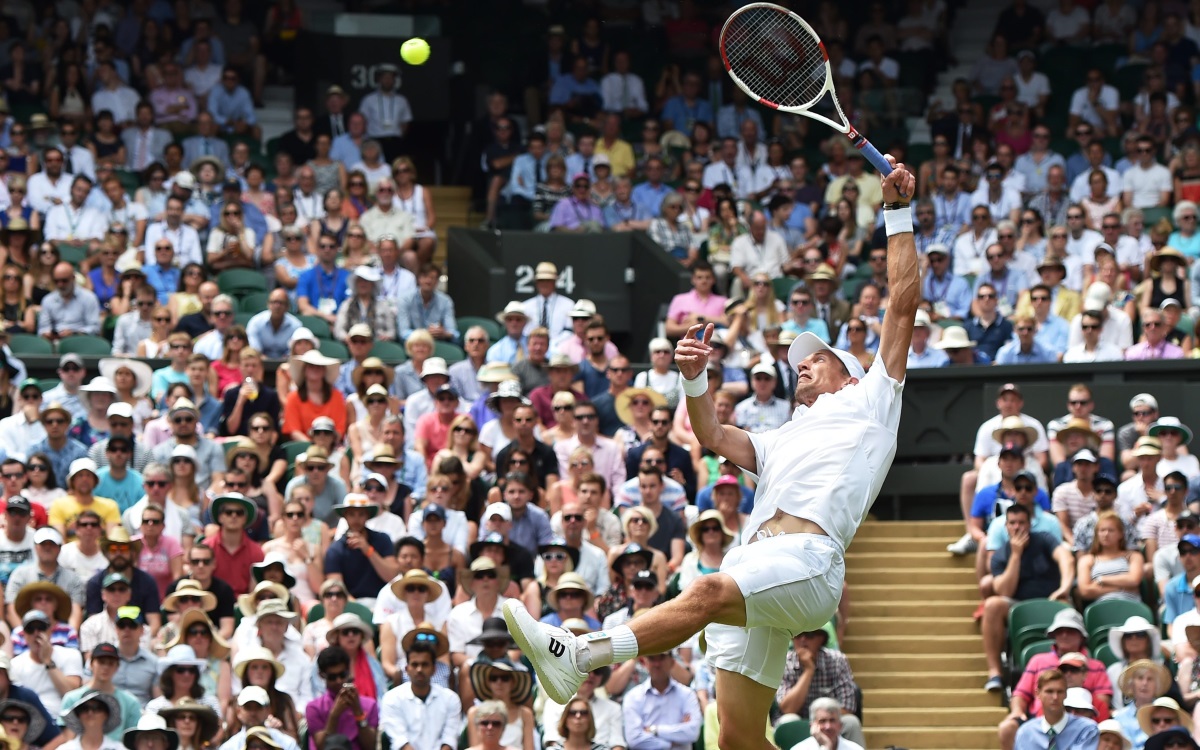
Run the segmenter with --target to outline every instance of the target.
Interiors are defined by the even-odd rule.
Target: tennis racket
[[[734,12],[726,22],[721,32],[719,46],[724,65],[731,78],[746,94],[763,105],[779,111],[803,116],[819,121],[846,135],[867,160],[883,175],[891,174],[892,167],[880,152],[849,123],[834,92],[833,76],[825,48],[815,31],[797,14],[776,4],[760,2],[747,5]],[[811,110],[825,97],[829,93],[840,122],[836,122]]]

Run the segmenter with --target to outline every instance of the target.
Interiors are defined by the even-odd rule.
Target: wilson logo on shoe
[[[554,657],[558,658],[562,657],[565,652],[566,648],[564,644],[557,640],[550,640],[548,647]]]

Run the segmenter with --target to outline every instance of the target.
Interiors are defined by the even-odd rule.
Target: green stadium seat
[[[57,347],[59,354],[74,353],[82,355],[103,356],[108,356],[112,354],[111,343],[102,337],[87,335],[77,335],[60,340]]]
[[[238,300],[238,309],[239,311],[253,314],[267,310],[269,293],[264,291],[253,291],[241,295]]]
[[[114,174],[120,181],[124,189],[130,196],[134,195],[141,184],[140,176],[137,173],[125,170],[114,170]]]
[[[435,343],[434,356],[441,357],[446,361],[448,365],[461,361],[466,358],[465,352],[457,345],[450,342],[437,340]]]
[[[289,466],[294,465],[297,456],[307,450],[311,443],[304,441],[286,441],[281,446]]]
[[[50,341],[34,334],[15,333],[9,335],[9,345],[15,355],[53,355],[54,351]]]
[[[495,342],[504,337],[504,329],[497,321],[491,318],[471,316],[465,316],[457,318],[457,323],[460,336],[465,338],[466,332],[471,326],[480,326],[486,330],[491,341]]]
[[[1067,605],[1061,602],[1043,599],[1020,602],[1012,606],[1009,612],[1008,629],[1011,651],[1014,656],[1020,654],[1022,648],[1028,644],[1045,638],[1045,631],[1058,611],[1066,609]]]
[[[388,341],[376,341],[370,352],[371,356],[377,357],[385,362],[389,364],[401,364],[407,360],[407,355],[403,345],[396,342]]]
[[[60,257],[63,261],[70,263],[78,269],[80,268],[88,253],[86,244],[77,244],[59,243],[57,246]]]
[[[318,339],[333,339],[332,331],[328,322],[323,318],[317,316],[305,315],[301,315],[297,317],[305,327],[309,328]]]
[[[1128,56],[1128,49],[1126,45],[1118,44],[1105,44],[1091,48],[1087,54],[1087,59],[1090,66],[1099,68],[1103,71],[1106,81],[1112,83],[1117,67],[1118,59]]]
[[[326,356],[344,361],[350,358],[349,352],[346,346],[336,340],[319,338],[318,350]]]
[[[775,745],[783,750],[787,750],[811,736],[809,720],[800,719],[795,721],[783,722],[776,726],[774,732]]]
[[[1161,220],[1166,219],[1171,222],[1174,228],[1173,217],[1173,209],[1169,207],[1154,207],[1150,208],[1142,209],[1144,217],[1144,225],[1148,230]]]
[[[786,306],[788,296],[796,285],[800,283],[800,280],[792,277],[782,277],[771,280],[776,299],[783,301]]]
[[[1110,666],[1120,660],[1112,650],[1108,643],[1099,644],[1092,654],[1093,657],[1103,663],[1105,667]]]
[[[373,615],[372,610],[359,602],[355,601],[349,601],[345,606],[345,612],[357,614],[365,622],[371,625],[373,630],[377,635],[378,629],[372,622]],[[311,623],[321,619],[324,615],[324,608],[323,603],[317,602],[309,611],[306,617],[306,623]]]
[[[240,296],[246,293],[256,291],[267,292],[266,280],[260,272],[249,269],[229,269],[220,273],[217,277],[216,281],[221,292],[234,296]]]
[[[1140,616],[1152,623],[1157,619],[1152,611],[1144,603],[1118,600],[1106,600],[1093,603],[1084,610],[1084,624],[1087,631],[1090,648],[1094,651],[1101,643],[1107,643],[1107,634],[1113,627],[1123,625],[1129,617]]]
[[[1024,672],[1026,666],[1032,657],[1038,654],[1051,652],[1055,643],[1051,640],[1046,639],[1031,643],[1024,647],[1020,653],[1019,661],[1017,662],[1013,673],[1018,677]]]
[[[114,315],[105,316],[102,326],[101,333],[102,337],[109,341],[111,343],[114,337],[117,320],[119,316]]]
[[[40,378],[38,380],[39,388],[45,393],[58,386],[61,382],[59,378]]]
[[[243,327],[243,328],[247,326],[250,320],[255,314],[251,312],[237,311],[234,315],[235,324]]]

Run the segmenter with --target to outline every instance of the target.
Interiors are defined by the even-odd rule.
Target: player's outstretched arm
[[[889,154],[886,158],[893,164],[894,171],[882,179],[883,204],[894,208],[884,208],[888,235],[887,271],[889,296],[886,314],[883,322],[878,353],[890,377],[901,382],[905,377],[915,315],[920,299],[920,278],[909,204],[915,190],[915,178],[905,165],[898,163]]]
[[[717,417],[714,400],[707,386],[707,369],[711,348],[710,341],[715,327],[712,323],[691,326],[685,335],[678,341],[675,354],[675,362],[685,380],[685,393],[688,393],[687,408],[693,431],[701,445],[726,458],[745,469],[753,472],[757,471],[754,448],[746,432],[734,426],[721,424]]]

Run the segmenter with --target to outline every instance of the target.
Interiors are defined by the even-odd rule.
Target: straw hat
[[[635,515],[640,515],[648,521],[649,525],[649,537],[653,537],[657,533],[658,527],[658,523],[652,511],[642,506],[633,506],[625,510],[621,515],[622,528],[627,539],[629,536],[629,531],[630,519]]]
[[[558,610],[558,595],[560,591],[573,590],[583,592],[586,600],[583,610],[589,610],[595,597],[583,577],[573,572],[568,572],[561,575],[556,586],[547,593],[546,601],[553,610]]]
[[[374,630],[360,616],[353,612],[344,612],[336,617],[326,635],[327,641],[332,645],[337,644],[337,639],[341,631],[350,630],[358,630],[365,641],[369,640],[374,637]]]
[[[1163,261],[1169,259],[1173,260],[1181,267],[1187,269],[1189,261],[1187,256],[1177,249],[1170,246],[1163,246],[1151,257],[1149,263],[1151,271],[1156,274],[1160,273],[1160,267]]]
[[[836,288],[840,286],[841,280],[834,268],[826,263],[820,263],[807,277],[806,282],[809,283],[816,281],[829,281],[833,283]]]
[[[1162,695],[1169,689],[1172,679],[1168,670],[1160,663],[1146,659],[1141,659],[1129,664],[1121,673],[1118,683],[1123,695],[1133,695],[1133,679],[1135,674],[1145,669],[1151,670],[1157,679],[1156,695]]]
[[[340,362],[335,359],[321,354],[319,350],[314,349],[297,356],[293,355],[289,359],[289,371],[294,381],[299,384],[303,381],[302,367],[308,365],[325,368],[325,380],[332,386],[337,379],[340,366]]]
[[[449,652],[448,637],[436,629],[428,622],[422,622],[420,625],[406,633],[401,640],[401,645],[403,652],[407,653],[415,641],[433,642],[437,658],[443,656]]]
[[[1111,735],[1117,737],[1121,743],[1123,750],[1132,750],[1133,745],[1129,738],[1125,736],[1120,723],[1114,719],[1109,719],[1099,723],[1098,728],[1099,735]]]
[[[385,387],[390,387],[394,377],[394,369],[386,366],[380,358],[376,357],[368,357],[358,366],[353,370],[351,378],[356,391],[360,386],[364,372],[368,370],[380,370],[383,374]]]
[[[55,620],[59,622],[66,622],[70,617],[72,606],[72,602],[68,594],[60,587],[49,581],[36,581],[24,585],[18,592],[13,605],[17,618],[22,618],[32,607],[31,603],[34,595],[38,593],[49,593],[56,599]]]
[[[1148,735],[1154,734],[1157,730],[1152,727],[1150,720],[1155,709],[1163,708],[1175,711],[1177,718],[1176,724],[1187,728],[1190,732],[1192,728],[1192,720],[1190,715],[1182,709],[1174,699],[1164,696],[1156,699],[1150,704],[1141,707],[1137,712],[1138,723],[1142,730]],[[1167,687],[1163,687],[1159,692],[1166,692]],[[1168,670],[1164,667],[1160,667],[1164,673]],[[1122,685],[1125,681],[1123,672],[1122,677]]]
[[[276,594],[276,598],[286,604],[289,597],[289,591],[279,583],[267,581],[261,581],[251,591],[238,597],[238,605],[244,617],[256,614],[260,604],[265,604],[269,599],[260,603],[255,598],[264,591],[270,591]]]
[[[473,582],[477,574],[484,571],[495,571],[498,578],[498,589],[501,593],[507,588],[510,573],[507,565],[498,565],[489,557],[479,557],[471,562],[469,569],[458,584],[469,596],[473,596]]]
[[[529,319],[525,311],[522,303],[514,300],[507,303],[503,310],[495,316],[498,322],[503,324],[508,317],[520,317],[526,320]]]
[[[971,341],[965,329],[961,326],[951,326],[944,329],[941,337],[939,341],[932,346],[940,350],[953,349],[975,348],[976,343]]]
[[[238,456],[250,454],[258,458],[257,446],[249,437],[239,437],[234,440],[234,447],[226,452],[226,465],[228,470],[233,467]]]
[[[634,420],[629,403],[637,396],[643,396],[650,399],[652,408],[667,406],[667,400],[662,394],[649,388],[640,388],[632,387],[627,388],[618,395],[615,402],[615,409],[620,420],[627,425],[632,425]]]
[[[199,582],[193,579],[181,579],[178,583],[175,590],[162,601],[162,609],[168,612],[176,612],[178,607],[178,599],[186,597],[195,597],[201,600],[200,611],[206,612],[215,610],[218,604],[216,596],[211,592],[203,589]]]
[[[429,575],[424,569],[414,568],[393,581],[390,585],[391,592],[398,598],[403,600],[406,587],[413,585],[418,585],[423,587],[427,590],[428,602],[432,602],[440,597],[443,592],[442,586]]]
[[[264,661],[269,663],[273,668],[276,680],[280,679],[286,670],[285,665],[278,661],[270,650],[262,646],[256,646],[240,650],[233,666],[233,670],[240,681],[245,682],[245,672],[250,662],[257,661]]]
[[[115,383],[116,372],[122,369],[127,369],[133,373],[135,380],[133,395],[140,398],[145,396],[150,392],[152,381],[152,370],[146,363],[140,360],[125,358],[104,358],[99,361],[98,368],[101,375]]]
[[[182,614],[176,624],[176,635],[164,645],[167,651],[178,645],[185,645],[187,629],[197,623],[205,625],[209,630],[211,634],[210,658],[223,660],[230,654],[230,645],[221,636],[217,627],[209,618],[203,609],[191,609]]]
[[[159,709],[158,716],[168,723],[183,713],[190,713],[196,716],[199,727],[198,735],[202,742],[211,742],[220,731],[221,721],[217,714],[207,705],[197,702],[189,696],[185,696],[177,703],[167,708]]]
[[[735,534],[728,528],[720,511],[713,508],[700,513],[690,526],[688,530],[688,536],[694,548],[698,549],[703,547],[700,528],[707,522],[716,521],[719,525],[724,539],[722,546],[726,546],[734,540]]]
[[[1072,434],[1083,434],[1087,439],[1088,445],[1093,448],[1098,448],[1101,442],[1101,436],[1092,429],[1090,423],[1087,419],[1077,418],[1073,418],[1068,421],[1064,427],[1057,431],[1055,440],[1062,442],[1064,438]]]
[[[1026,425],[1023,420],[1019,415],[1013,415],[1003,419],[1000,425],[992,434],[993,440],[999,443],[1003,443],[1003,437],[1005,433],[1014,431],[1021,432],[1026,436],[1026,445],[1031,446],[1036,442],[1038,435],[1036,429],[1029,425]]]
[[[374,446],[372,450],[364,459],[364,464],[382,464],[395,466],[400,464],[391,445],[384,443],[379,443]]]
[[[515,664],[507,658],[503,658],[490,662],[485,659],[479,659],[472,664],[469,673],[470,682],[477,696],[482,700],[492,700],[494,696],[489,683],[489,679],[493,672],[502,672],[510,675],[513,681],[513,687],[511,693],[511,700],[515,703],[519,704],[527,700],[532,691],[533,683],[532,674],[520,663]]]

